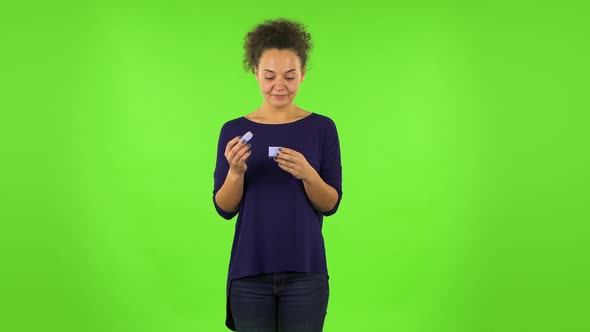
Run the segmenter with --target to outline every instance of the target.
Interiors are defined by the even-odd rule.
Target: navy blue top
[[[340,148],[337,130],[334,122],[328,116],[312,113],[294,122],[278,124],[265,124],[254,122],[244,117],[237,118],[227,122],[222,126],[218,143],[216,166],[214,173],[213,203],[219,215],[228,220],[238,214],[229,265],[226,293],[226,326],[235,332],[235,327],[229,304],[229,290],[233,279],[256,274],[287,271],[328,273],[327,268],[323,236],[321,232],[323,217],[331,215],[337,211],[342,195],[342,177]],[[330,211],[322,212],[315,210],[307,196],[302,181],[280,168],[275,160],[268,157],[268,146],[286,147],[300,152],[326,183],[335,188],[338,193],[337,203]],[[254,137],[250,140],[252,155],[246,160],[247,168],[244,178],[244,190],[238,212],[230,212],[222,210],[215,201],[215,195],[224,183],[230,166],[224,155],[227,142],[238,136],[241,136],[250,130]]]

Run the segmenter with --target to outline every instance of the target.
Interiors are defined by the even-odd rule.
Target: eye
[[[270,80],[274,79],[274,77],[265,77],[266,80]],[[291,80],[295,79],[295,77],[286,77],[287,80]]]

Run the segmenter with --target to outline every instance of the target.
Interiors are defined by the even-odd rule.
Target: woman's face
[[[291,104],[296,96],[300,84],[304,80],[305,70],[301,68],[300,60],[297,54],[291,50],[268,49],[264,51],[255,70],[255,75],[266,103],[278,108],[281,108]]]

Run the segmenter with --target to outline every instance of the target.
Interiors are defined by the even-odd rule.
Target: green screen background
[[[588,10],[582,3],[500,2],[364,2],[352,4],[301,0],[293,3],[164,1],[158,2],[29,3],[18,8],[2,4],[1,162],[0,321],[1,331],[224,331],[226,275],[235,222],[218,217],[212,205],[213,173],[219,128],[225,121],[247,114],[263,102],[256,80],[241,68],[243,35],[255,24],[279,16],[301,20],[311,31],[315,45],[296,105],[333,118],[339,131],[343,166],[343,199],[338,213],[325,219],[324,228],[331,292],[324,331],[474,332],[589,331],[589,293],[588,57]]]

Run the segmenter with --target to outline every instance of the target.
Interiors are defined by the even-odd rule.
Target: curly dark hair
[[[311,41],[311,34],[305,31],[305,27],[302,23],[284,18],[279,18],[272,20],[268,20],[256,26],[246,35],[244,45],[245,51],[243,63],[245,71],[249,71],[253,72],[258,64],[261,56],[265,50],[275,48],[281,50],[288,49],[293,51],[299,56],[301,63],[301,67],[305,68],[308,61],[308,55],[313,45]]]

